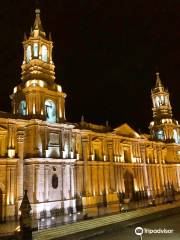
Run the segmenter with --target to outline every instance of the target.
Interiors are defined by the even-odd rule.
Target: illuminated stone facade
[[[150,135],[137,133],[127,123],[113,129],[108,126],[97,125],[85,122],[83,118],[80,123],[72,124],[67,122],[65,116],[65,102],[66,94],[62,91],[62,87],[54,82],[55,80],[54,66],[52,58],[52,44],[51,36],[47,37],[42,27],[40,16],[40,10],[36,8],[36,15],[35,22],[29,37],[25,36],[23,44],[24,48],[24,57],[22,67],[22,83],[15,88],[11,95],[13,114],[0,112],[0,221],[19,215],[19,207],[22,200],[23,190],[27,189],[33,213],[37,218],[44,214],[49,217],[54,209],[59,209],[65,213],[79,209],[95,207],[102,203],[106,206],[110,204],[119,204],[120,198],[127,200],[133,200],[136,193],[143,193],[149,198],[153,198],[158,195],[163,195],[168,186],[173,188],[176,192],[180,192],[180,150],[179,127],[178,122],[172,118],[172,111],[169,99],[169,94],[162,84],[158,72],[155,86],[152,91],[153,109],[153,120],[150,124]]]

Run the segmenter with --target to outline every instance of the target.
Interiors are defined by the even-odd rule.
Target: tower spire
[[[156,72],[156,88],[163,87],[161,80],[159,74],[160,76],[159,72]]]
[[[31,32],[31,36],[36,37],[40,36],[44,38],[46,38],[46,34],[42,26],[40,15],[40,10],[41,9],[37,8],[36,7],[35,12],[36,15],[33,28]]]
[[[170,103],[169,94],[168,90],[164,87],[159,76],[159,72],[157,72],[156,75],[156,84],[154,88],[152,89],[151,94],[153,106],[152,111],[153,109],[153,121],[151,122],[149,127],[153,138],[162,141],[167,141],[179,143],[180,142],[179,133],[177,130],[178,128],[178,123],[173,117],[172,112],[172,108]]]

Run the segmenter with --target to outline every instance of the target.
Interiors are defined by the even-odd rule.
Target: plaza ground
[[[157,240],[179,240],[180,238],[180,213],[177,213],[179,214],[168,216],[164,216],[161,218],[157,220],[153,220],[149,221],[146,223],[137,224],[128,226],[115,231],[107,232],[104,234],[93,236],[88,239],[95,240],[120,240],[124,239],[129,240],[141,240],[139,239],[146,240]],[[172,229],[174,233],[164,234],[143,234],[141,238],[135,234],[135,229],[138,225],[139,226],[143,228],[154,229]]]

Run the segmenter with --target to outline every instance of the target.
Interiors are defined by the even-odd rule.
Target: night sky
[[[180,6],[180,2],[171,0],[148,1],[142,0],[110,0],[40,0],[41,18],[46,33],[51,32],[54,44],[53,57],[56,68],[56,82],[61,85],[67,94],[66,105],[66,117],[69,122],[79,122],[82,114],[86,121],[103,124],[108,120],[110,125],[114,127],[126,122],[138,131],[148,131],[148,126],[152,118],[152,106],[150,92],[155,83],[155,72],[160,71],[162,81],[168,88],[175,118],[180,121]],[[13,87],[21,82],[21,67],[23,55],[22,43],[24,32],[29,33],[35,17],[34,10],[36,6],[35,1],[17,0],[7,0],[0,3],[0,77],[1,84],[0,91],[0,111],[11,111],[9,95],[13,92]]]

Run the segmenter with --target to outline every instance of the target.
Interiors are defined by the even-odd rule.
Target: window
[[[96,161],[100,160],[100,153],[98,148],[97,148],[95,149],[94,150],[95,159]]]
[[[179,137],[176,129],[174,129],[173,132],[175,143],[179,143]]]
[[[42,45],[42,61],[47,62],[47,57],[48,59],[47,52],[47,47],[44,45]]]
[[[165,104],[165,97],[161,95],[161,96],[158,97],[158,95],[155,100],[156,104],[156,107],[160,107],[160,106]]]
[[[27,48],[26,53],[26,59],[28,63],[31,59],[32,54],[31,52],[31,48],[30,44]]]
[[[165,105],[168,105],[169,104],[169,100],[167,95],[165,98]]]
[[[27,115],[26,114],[26,101],[24,100],[22,100],[19,105],[19,113],[23,116]]]
[[[164,140],[164,134],[162,130],[159,130],[157,133],[157,138],[160,140]]]
[[[51,100],[46,100],[45,103],[45,107],[46,121],[50,122],[51,123],[55,123],[56,121],[56,107],[55,103]]]
[[[130,153],[129,149],[124,149],[124,161],[127,163],[131,162]]]
[[[162,105],[164,105],[165,101],[165,100],[164,96],[161,96],[160,99],[161,100],[160,103]]]
[[[156,97],[155,103],[156,101],[156,107],[159,107],[160,105],[159,97]]]
[[[34,52],[34,57],[38,57],[38,43],[34,43],[34,50],[33,48]]]
[[[58,186],[58,178],[56,174],[53,174],[52,179],[52,186],[55,190]]]

